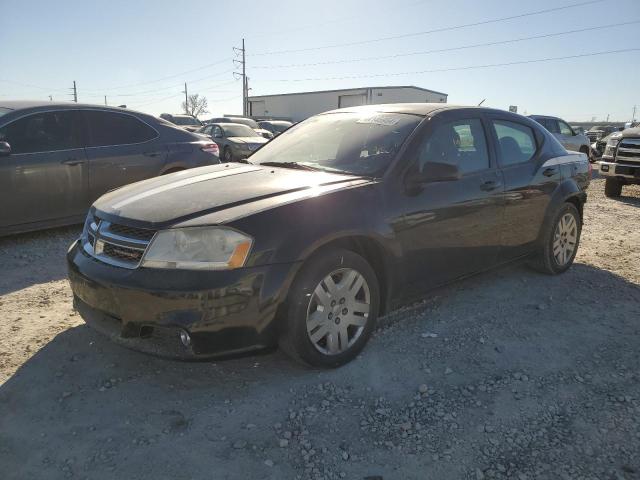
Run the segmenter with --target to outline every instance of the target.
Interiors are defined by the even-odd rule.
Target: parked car
[[[163,113],[159,117],[174,124],[188,131],[194,132],[195,131],[202,127],[202,123],[196,118],[190,115],[182,114],[173,114]]]
[[[218,148],[215,143],[180,129],[150,115],[118,108],[70,103],[7,101],[0,101],[0,211],[0,235],[14,233],[82,222],[91,203],[101,195],[123,185],[178,170],[219,163]]]
[[[274,136],[272,132],[268,130],[261,128],[256,121],[250,118],[235,116],[229,116],[227,117],[218,117],[211,119],[210,123],[233,123],[246,125],[255,131],[260,135],[268,139],[272,139]]]
[[[606,178],[605,183],[605,196],[615,198],[620,196],[622,192],[622,187],[626,185],[640,184],[640,127],[635,127],[611,134],[604,150],[601,161],[598,162],[600,170],[600,174]]]
[[[571,125],[571,129],[576,133],[581,135],[585,135],[585,131],[584,127],[581,126]]]
[[[590,158],[590,144],[589,140],[584,134],[578,133],[563,120],[557,117],[537,115],[531,115],[530,118],[531,118],[539,123],[555,136],[558,140],[567,150],[580,152],[585,154]]]
[[[276,136],[290,128],[293,124],[287,121],[273,120],[265,120],[258,122],[259,127],[270,132],[275,136]]]
[[[278,345],[295,358],[315,366],[334,367],[352,360],[363,348],[373,330],[378,316],[434,287],[505,262],[528,258],[539,271],[556,275],[570,268],[578,248],[590,168],[586,155],[570,153],[538,123],[516,114],[494,109],[420,103],[346,108],[311,117],[259,149],[245,164],[225,164],[134,184],[101,197],[91,208],[81,237],[68,250],[69,275],[75,306],[85,320],[118,341],[139,349],[181,357],[202,357]],[[112,233],[126,231],[125,239]]]
[[[197,132],[205,135],[218,144],[221,153],[221,157],[224,162],[232,162],[241,160],[246,158],[268,141],[252,129],[245,125],[237,123],[212,123],[203,127]]]
[[[597,142],[599,140],[619,130],[617,127],[610,125],[604,126],[594,126],[590,128],[586,133],[586,135],[591,143]]]

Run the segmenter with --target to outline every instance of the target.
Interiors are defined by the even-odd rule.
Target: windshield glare
[[[292,162],[330,171],[337,171],[356,175],[377,176],[384,172],[408,136],[422,119],[417,115],[368,112],[360,113],[340,113],[320,115],[308,119],[283,133],[252,155],[251,162],[258,164],[265,162],[285,163]]]
[[[221,127],[224,131],[227,137],[260,137],[260,135],[252,129],[245,125],[239,125],[241,124],[233,125],[228,124],[226,125],[221,125]]]

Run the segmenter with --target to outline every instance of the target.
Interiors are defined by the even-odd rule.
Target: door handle
[[[159,152],[144,152],[144,155],[150,157],[156,157],[161,155],[161,153]]]
[[[75,158],[69,158],[61,162],[61,164],[66,165],[73,166],[85,163],[85,160],[83,160]]]
[[[556,174],[558,169],[554,168],[549,167],[551,168],[547,168],[543,171],[543,175],[547,177],[550,177]]]
[[[487,181],[483,183],[482,183],[480,187],[481,190],[486,191],[492,191],[499,187],[501,183],[494,181]]]

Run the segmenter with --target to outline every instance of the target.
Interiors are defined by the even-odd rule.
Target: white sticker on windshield
[[[397,118],[386,115],[375,115],[371,116],[358,119],[356,123],[365,124],[372,124],[386,126],[392,126],[397,124],[399,120]]]

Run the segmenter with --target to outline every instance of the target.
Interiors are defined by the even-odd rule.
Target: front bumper
[[[141,268],[130,270],[107,265],[87,255],[76,240],[67,254],[69,279],[74,296],[74,306],[88,324],[115,341],[125,346],[156,355],[185,359],[226,355],[274,346],[277,342],[276,311],[285,297],[296,263],[245,268],[227,271],[184,271]],[[187,347],[180,341],[180,332],[189,333],[190,343]]]
[[[622,179],[629,183],[640,183],[640,165],[636,165],[627,163],[619,163],[607,160],[602,160],[597,162],[599,167],[600,174],[606,177],[613,177]]]

